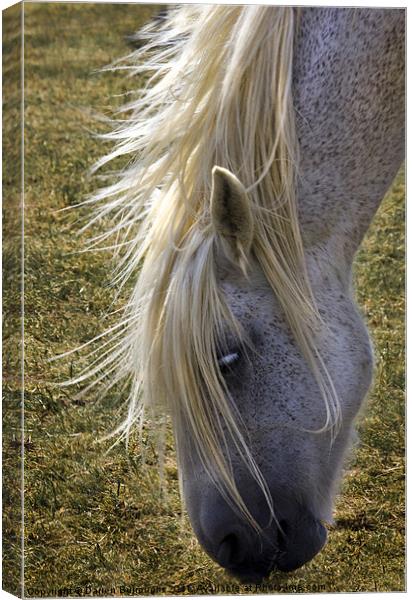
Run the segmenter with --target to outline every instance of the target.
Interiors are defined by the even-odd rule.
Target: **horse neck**
[[[353,258],[378,207],[401,165],[404,154],[404,10],[350,9],[302,9],[299,30],[295,44],[294,71],[294,100],[297,117],[297,129],[301,155],[297,196],[300,223],[306,254],[330,262],[331,268],[349,276]]]

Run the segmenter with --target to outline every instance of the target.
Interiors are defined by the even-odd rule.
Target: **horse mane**
[[[299,161],[292,93],[292,64],[297,10],[290,8],[255,6],[186,5],[171,9],[166,19],[147,25],[140,34],[146,44],[110,68],[125,69],[145,84],[136,97],[123,108],[128,118],[116,122],[113,130],[102,137],[115,143],[114,149],[97,163],[96,169],[119,157],[129,157],[129,163],[114,180],[87,201],[96,207],[92,222],[109,217],[113,227],[92,239],[94,244],[106,245],[114,236],[118,263],[114,281],[121,286],[132,280],[134,288],[121,321],[109,331],[109,341],[104,343],[100,358],[77,381],[92,375],[98,379],[109,377],[110,385],[119,380],[130,380],[129,410],[126,418],[116,432],[127,436],[132,426],[142,421],[148,409],[171,414],[178,445],[188,432],[206,470],[227,500],[254,526],[258,527],[238,492],[225,447],[233,443],[272,508],[270,494],[248,447],[247,436],[218,366],[218,351],[228,329],[247,344],[240,326],[230,310],[219,287],[215,255],[221,246],[210,224],[209,205],[214,164],[231,170],[246,187],[255,220],[253,251],[318,382],[327,413],[322,431],[336,428],[339,421],[339,403],[314,341],[322,326],[306,270],[295,195]]]

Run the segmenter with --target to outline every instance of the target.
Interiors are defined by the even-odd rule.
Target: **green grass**
[[[147,467],[142,469],[142,450],[132,438],[129,456],[121,444],[106,455],[109,444],[97,442],[118,421],[122,407],[118,393],[104,399],[76,398],[75,390],[54,385],[78,372],[83,361],[75,357],[51,363],[47,359],[95,336],[110,319],[104,317],[113,301],[113,309],[121,304],[107,284],[111,264],[108,254],[75,254],[83,242],[76,236],[78,211],[56,212],[60,208],[78,203],[97,184],[87,177],[87,170],[105,149],[85,131],[93,126],[85,108],[106,112],[120,100],[112,97],[138,85],[120,74],[91,72],[129,51],[124,37],[137,29],[155,10],[151,6],[96,4],[26,4],[25,9],[26,107],[25,120],[25,371],[26,456],[25,461],[25,594],[38,595],[40,590],[52,590],[90,586],[106,595],[119,594],[123,584],[158,593],[190,592],[189,585],[202,594],[236,584],[200,548],[185,517],[181,513],[173,448],[169,436],[166,466],[167,497],[160,497],[155,447],[146,439]],[[375,341],[376,384],[359,427],[361,442],[345,478],[336,509],[336,525],[330,532],[328,547],[310,563],[290,575],[272,574],[267,591],[392,591],[404,589],[404,357],[404,179],[401,173],[380,209],[359,256],[356,267],[357,295]],[[4,460],[11,503],[18,492],[13,435],[18,435],[13,420],[21,392],[17,373],[18,303],[11,283],[6,290],[7,320],[6,343]],[[13,552],[5,556],[5,589],[14,589],[18,571]],[[18,261],[11,251],[6,264],[10,283],[18,277]],[[6,505],[4,519],[8,532],[13,528],[13,509]],[[239,592],[264,591],[240,585]]]

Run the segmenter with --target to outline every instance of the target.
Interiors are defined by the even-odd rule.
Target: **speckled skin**
[[[315,434],[306,430],[322,427],[325,419],[325,409],[316,384],[286,324],[280,308],[256,264],[249,283],[236,271],[225,266],[222,284],[231,307],[253,339],[257,351],[250,363],[242,356],[227,381],[249,432],[252,451],[269,485],[277,516],[287,536],[281,536],[273,523],[265,530],[267,535],[260,539],[232,512],[209,481],[188,441],[182,452],[182,472],[186,504],[196,535],[208,553],[235,575],[246,580],[259,580],[275,566],[283,570],[294,569],[313,557],[323,545],[326,535],[319,521],[331,521],[334,497],[341,474],[343,458],[352,438],[353,422],[371,382],[373,361],[368,334],[352,298],[351,269],[354,255],[373,216],[400,166],[404,153],[404,10],[325,8],[301,9],[294,59],[294,92],[301,157],[298,194],[299,214],[310,278],[320,310],[328,329],[317,341],[341,400],[343,426],[331,449],[329,433]],[[256,486],[233,455],[238,486],[256,519],[266,526],[267,508]]]

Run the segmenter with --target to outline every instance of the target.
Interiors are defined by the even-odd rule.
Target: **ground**
[[[131,592],[122,586],[135,586],[134,593],[204,593],[216,591],[265,592],[237,585],[199,547],[180,505],[172,438],[168,438],[166,467],[167,495],[160,494],[155,448],[144,432],[147,466],[143,469],[141,447],[133,437],[128,454],[123,443],[106,453],[111,443],[100,439],[118,422],[123,409],[120,394],[112,393],[105,398],[77,397],[74,388],[60,388],[56,384],[79,372],[83,359],[76,356],[49,363],[49,358],[94,337],[111,318],[105,315],[122,304],[107,283],[111,267],[109,254],[76,254],[82,246],[77,220],[86,210],[57,211],[81,201],[97,184],[86,172],[105,149],[89,132],[105,126],[92,123],[90,109],[106,114],[121,101],[117,96],[138,85],[123,74],[93,72],[128,51],[126,36],[134,32],[157,8],[143,4],[25,4],[25,345],[25,594],[34,595],[67,587],[73,596],[76,588],[108,595]],[[330,529],[328,546],[312,562],[291,574],[273,574],[267,582],[267,591],[404,591],[404,177],[402,171],[381,207],[357,260],[355,276],[357,299],[374,338],[376,362],[375,385],[359,424],[360,443],[348,469],[336,508],[336,525]],[[4,188],[6,196],[4,230],[4,409],[3,455],[5,552],[3,574],[5,589],[17,591],[19,539],[19,442],[18,413],[21,389],[18,367],[20,326],[19,284],[19,227],[18,194],[12,192],[18,180],[18,102],[11,102],[5,127]],[[14,42],[5,36],[5,57],[12,62]],[[5,17],[5,31],[13,31],[13,14]]]

